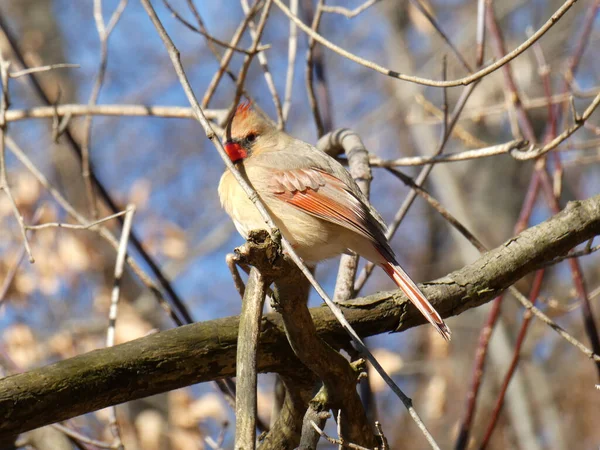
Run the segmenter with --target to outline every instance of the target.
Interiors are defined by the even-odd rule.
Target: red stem
[[[526,310],[523,315],[523,320],[518,335],[511,363],[505,377],[493,411],[483,440],[480,446],[480,450],[484,450],[487,446],[499,417],[507,390],[511,380],[516,370],[520,357],[520,353],[532,316],[529,310]],[[540,292],[545,270],[541,269],[536,272],[529,297],[530,301],[535,304]]]
[[[476,402],[484,372],[486,357],[492,332],[499,316],[503,294],[495,299],[486,322],[480,333],[472,375],[471,386],[467,394],[467,405],[466,410],[455,447],[455,450],[465,450],[469,439],[472,422],[475,414]],[[538,195],[540,186],[540,181],[539,172],[535,171],[532,175],[530,182],[518,220],[514,228],[514,235],[518,234],[526,228]]]

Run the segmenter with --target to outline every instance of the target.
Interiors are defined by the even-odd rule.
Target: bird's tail
[[[451,337],[451,331],[440,316],[417,286],[403,269],[397,264],[386,262],[380,265],[384,270],[394,281],[426,319],[430,322],[446,341],[450,341]]]

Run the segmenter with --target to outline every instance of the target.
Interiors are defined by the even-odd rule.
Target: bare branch
[[[12,72],[8,73],[10,78],[17,78],[34,73],[39,73],[58,69],[65,68],[80,68],[80,64],[58,63],[59,64],[54,64],[26,69]]]
[[[46,223],[35,225],[27,225],[26,228],[28,230],[38,230],[50,228],[61,228],[79,230],[87,230],[92,228],[95,226],[127,214],[127,210],[125,210],[91,222],[80,224],[59,223],[59,222]]]
[[[236,397],[236,424],[235,449],[254,449],[256,444],[257,390],[257,363],[256,359],[260,330],[261,318],[266,292],[267,282],[263,277],[258,269],[253,267],[250,271],[249,277],[242,304],[242,311],[240,317],[239,333],[236,366],[236,378],[237,382]]]
[[[156,278],[160,286],[168,295],[175,309],[172,309],[162,292],[148,276],[144,274],[141,278],[142,282],[146,285],[159,301],[161,305],[173,319],[178,324],[194,322],[184,303],[155,260],[145,249],[136,233],[132,229],[130,241]],[[22,53],[19,49],[16,40],[7,27],[2,15],[0,15],[0,36],[5,39],[18,64],[23,68],[27,69],[27,64]],[[53,111],[50,117],[54,117],[54,103],[50,98],[47,92],[37,79],[37,74],[33,73],[29,77],[36,96]],[[99,195],[113,213],[117,213],[120,209],[117,204],[103,184],[91,173],[91,176]],[[48,187],[47,179],[36,168],[22,151],[12,142],[13,146],[12,150],[24,163],[27,167],[39,180],[44,178]],[[71,133],[70,128],[66,126],[64,132],[67,142],[77,158],[81,161],[82,157],[82,152],[81,148]],[[53,197],[58,192],[54,189]],[[139,275],[134,268],[134,272]]]
[[[252,55],[251,51],[238,47],[230,45],[230,44],[219,39],[206,32],[205,30],[195,26],[188,21],[179,14],[173,7],[168,0],[163,0],[163,4],[167,7],[173,16],[177,20],[186,27],[196,33],[200,34],[208,40],[222,47],[241,53],[248,55]],[[271,47],[269,45],[265,45],[260,47],[256,51],[263,51]]]
[[[258,52],[257,57],[262,69],[267,86],[272,96],[276,111],[279,127],[282,128],[284,122],[283,118],[281,101],[277,92],[273,78],[268,66],[267,58],[265,52]],[[253,49],[256,53],[260,46],[260,39],[262,35],[262,31],[259,24],[258,28],[251,19],[249,25],[250,33],[254,41],[253,45]],[[241,0],[241,4],[245,14],[249,14],[251,10],[247,0]],[[265,13],[267,15],[270,8],[270,5],[267,1]],[[243,86],[243,80],[238,79],[239,86]],[[237,102],[235,102],[235,106],[237,106]],[[264,20],[266,21],[266,16]]]
[[[430,23],[452,51],[467,73],[472,73],[473,71],[469,64],[447,35],[442,29],[440,25],[433,16],[422,3],[422,0],[411,0],[411,2],[428,21]]]
[[[323,12],[330,13],[339,14],[344,16],[350,19],[355,17],[376,3],[381,0],[367,0],[362,4],[352,10],[341,6],[333,6],[323,5],[321,8]]]
[[[553,14],[549,20],[528,39],[512,51],[494,63],[486,67],[471,75],[459,79],[446,81],[439,81],[413,76],[402,74],[384,67],[374,62],[359,57],[340,47],[323,37],[301,21],[297,16],[293,15],[282,0],[273,0],[274,2],[291,21],[292,20],[307,34],[312,38],[331,50],[348,59],[356,63],[390,77],[422,85],[436,87],[450,87],[464,85],[469,85],[474,82],[495,71],[521,54],[529,48],[549,30],[578,0],[568,0]]]
[[[105,24],[102,9],[102,0],[94,0],[94,8],[93,13],[96,26],[100,41],[100,58],[99,67],[89,99],[88,104],[90,107],[97,103],[104,80],[108,61],[108,40],[111,33],[118,22],[129,0],[121,0],[110,17],[108,25]],[[90,214],[93,219],[97,219],[98,211],[97,213],[96,197],[93,184],[89,153],[91,137],[92,116],[86,116],[84,124],[83,139],[81,146],[82,162],[82,176],[84,181]]]
[[[238,334],[238,317],[229,317],[157,333],[108,349],[98,350],[28,372],[0,379],[0,409],[4,414],[0,427],[1,438],[111,405],[196,383],[233,375]],[[470,264],[442,278],[420,285],[423,291],[444,318],[488,302],[528,273],[536,270],[548,260],[566,253],[572,248],[600,233],[600,195],[589,199],[571,203],[560,213],[546,221],[521,233]],[[346,302],[343,308],[350,321],[363,336],[404,330],[426,322],[400,292],[380,293]],[[257,370],[264,372],[296,373],[298,362],[287,343],[281,317],[277,314],[267,314],[264,319],[267,325],[261,332]],[[333,345],[340,339],[347,339],[345,331],[328,309],[317,307],[310,311],[318,335]],[[591,359],[600,362],[600,357],[584,347],[577,346]],[[150,371],[154,374],[152,384],[138,375]]]
[[[129,238],[132,226],[133,217],[135,212],[135,206],[128,205],[125,212],[125,218],[117,253],[114,274],[114,278],[109,311],[109,325],[107,330],[106,343],[106,347],[110,347],[114,346],[115,332],[116,323],[118,312],[118,305],[120,298],[120,289],[128,243]],[[122,447],[122,442],[120,430],[117,420],[116,411],[116,406],[110,407],[109,420],[109,426],[115,440],[115,445],[117,448]]]
[[[62,104],[62,105],[42,107],[36,107],[29,109],[19,110],[13,109],[6,112],[6,121],[10,122],[28,119],[46,118],[70,116],[94,115],[117,116],[131,116],[152,117],[175,118],[184,118],[193,119],[194,115],[193,111],[190,107],[170,106],[156,106],[134,105],[121,104],[117,105],[92,105],[92,106],[81,104]],[[205,114],[208,119],[219,121],[223,120],[227,112],[226,110],[205,110]]]
[[[452,162],[469,160],[482,158],[509,153],[513,150],[523,148],[529,145],[528,141],[522,140],[513,140],[513,141],[484,148],[430,157],[406,157],[393,160],[384,160],[375,156],[370,156],[369,161],[370,165],[376,167],[418,166],[432,164]]]
[[[24,220],[17,206],[8,183],[5,156],[6,152],[5,149],[7,137],[7,123],[5,117],[7,111],[10,103],[9,96],[9,90],[8,85],[9,75],[8,70],[11,62],[5,60],[0,52],[0,81],[2,98],[0,100],[0,190],[4,191],[9,201],[14,216],[18,223],[22,238],[24,247],[29,258],[29,263],[34,263],[34,258],[32,254],[27,235]]]
[[[372,178],[369,158],[369,154],[358,134],[348,129],[338,129],[324,136],[317,142],[317,147],[323,151],[327,151],[335,155],[343,151],[347,158],[351,175],[367,199],[369,197],[370,185]],[[337,302],[349,300],[354,294],[354,281],[357,269],[359,256],[355,255],[342,255],[340,262],[334,293],[334,300]]]
[[[575,123],[542,147],[536,148],[532,145],[530,149],[526,151],[522,151],[514,149],[509,153],[517,160],[529,160],[541,157],[542,156],[555,148],[567,139],[580,128],[581,128],[588,119],[600,104],[600,93],[599,93],[579,118],[575,112],[574,122]]]
[[[288,119],[289,113],[291,106],[291,100],[293,89],[293,84],[296,58],[298,43],[298,38],[297,27],[294,22],[290,21],[290,32],[288,42],[288,63],[285,88],[284,95],[284,99],[282,108],[283,126]],[[298,6],[299,0],[290,0],[290,9],[296,16],[298,12]]]

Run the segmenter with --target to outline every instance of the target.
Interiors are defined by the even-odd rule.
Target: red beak
[[[224,148],[230,159],[234,163],[235,163],[247,157],[247,153],[245,149],[238,143],[232,141],[228,141],[224,144]]]

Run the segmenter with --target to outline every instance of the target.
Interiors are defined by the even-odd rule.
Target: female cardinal
[[[225,143],[224,147],[228,155],[259,195],[277,226],[296,251],[306,262],[313,263],[351,251],[382,267],[424,316],[446,340],[450,340],[450,330],[413,281],[399,265],[385,235],[385,226],[381,217],[370,204],[345,168],[334,159],[309,144],[294,138],[276,128],[250,108],[250,103],[242,103],[237,109],[231,125],[231,139]],[[233,221],[240,234],[246,239],[251,230],[264,229],[266,225],[261,215],[234,178],[227,169],[221,178],[218,189],[221,204]]]

